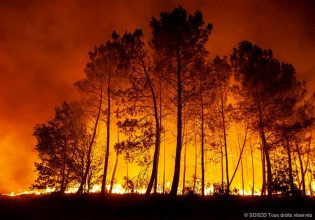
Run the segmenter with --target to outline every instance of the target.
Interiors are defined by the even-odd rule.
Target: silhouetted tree
[[[115,162],[113,170],[111,179],[110,184],[110,188],[109,193],[112,193],[112,191],[114,183],[116,171],[118,165],[119,157],[121,153],[121,149],[119,148],[120,138],[120,133],[118,125],[117,127],[117,142],[114,147],[116,154]],[[119,111],[117,108],[116,113],[116,117],[118,123],[119,120]]]
[[[178,187],[180,171],[180,162],[182,146],[182,112],[185,102],[186,104],[185,96],[187,96],[186,92],[186,88],[192,65],[198,57],[206,52],[205,47],[209,35],[212,28],[210,24],[204,24],[203,17],[200,11],[197,11],[193,14],[187,14],[186,10],[180,6],[169,12],[162,12],[159,19],[153,17],[150,23],[153,35],[151,41],[151,45],[158,60],[158,62],[163,64],[163,78],[172,86],[176,93],[173,98],[177,107],[177,130],[176,151],[175,160],[174,175],[170,195],[176,195]]]
[[[310,101],[305,101],[306,92],[305,83],[301,82],[297,82],[295,87],[291,87],[291,105],[287,104],[282,110],[286,113],[286,117],[279,121],[276,125],[277,132],[276,134],[278,139],[279,145],[283,146],[287,156],[288,162],[288,173],[290,188],[290,194],[294,196],[297,192],[297,189],[293,173],[293,160],[292,156],[296,153],[298,154],[298,157],[301,173],[302,194],[305,195],[305,188],[304,169],[302,157],[300,149],[304,141],[304,145],[306,148],[309,143],[309,132],[314,122],[313,113],[313,107]],[[297,179],[300,176],[296,175]]]
[[[91,129],[92,131],[92,135],[88,146],[88,150],[86,158],[86,165],[83,174],[82,180],[78,189],[78,193],[82,193],[90,172],[91,162],[93,147],[96,142],[96,136],[98,131],[99,125],[101,119],[101,115],[103,104],[104,83],[103,70],[97,66],[98,61],[95,50],[94,52],[89,52],[90,61],[87,65],[85,70],[86,78],[76,82],[75,85],[79,90],[82,96],[82,100],[87,107],[85,109],[87,113],[92,119],[94,121],[93,125]]]
[[[146,193],[150,195],[153,185],[156,193],[158,170],[161,136],[162,129],[161,128],[161,116],[162,103],[158,101],[161,96],[161,85],[159,76],[156,65],[152,61],[148,53],[142,40],[142,30],[135,30],[134,33],[127,33],[122,36],[120,40],[120,44],[123,54],[121,58],[124,65],[124,69],[129,73],[128,77],[129,81],[127,85],[125,85],[125,89],[121,89],[121,94],[126,102],[126,106],[129,116],[137,115],[144,118],[154,121],[155,130],[154,131],[155,138],[154,143],[154,151],[151,174]]]
[[[272,174],[270,154],[272,144],[268,139],[268,134],[272,133],[274,123],[285,116],[285,111],[282,109],[287,105],[292,105],[292,97],[287,95],[290,94],[290,90],[295,87],[296,80],[294,68],[290,64],[281,63],[276,59],[274,58],[271,50],[264,50],[253,44],[247,41],[244,41],[239,44],[238,48],[234,48],[231,57],[231,61],[234,68],[235,78],[241,86],[240,93],[243,98],[242,103],[244,107],[244,113],[252,123],[251,127],[258,132],[261,140],[263,152],[263,168],[265,167],[264,160],[266,161],[267,175],[267,183],[268,195],[272,195]],[[263,170],[263,187],[262,192],[264,192],[265,180],[265,173]]]
[[[35,149],[38,153],[40,161],[35,163],[36,170],[39,174],[33,186],[31,187],[41,189],[52,188],[57,191],[64,192],[68,189],[69,185],[74,185],[82,181],[82,169],[86,166],[84,158],[85,158],[88,150],[88,141],[90,137],[87,132],[87,128],[85,122],[83,110],[78,103],[70,103],[64,102],[62,106],[55,108],[55,116],[53,119],[46,123],[35,126],[33,135],[36,137],[37,141]]]
[[[231,68],[227,61],[226,57],[223,58],[217,57],[213,60],[212,67],[212,74],[214,79],[216,96],[219,103],[219,109],[220,115],[223,140],[224,148],[225,160],[226,178],[227,194],[228,194],[230,190],[229,169],[228,154],[227,135],[227,130],[229,123],[227,119],[227,113],[231,110],[231,106],[227,104],[228,98],[229,82],[231,74]]]
[[[113,91],[115,86],[118,86],[118,82],[122,80],[118,77],[119,57],[119,49],[117,40],[119,36],[113,31],[112,39],[106,42],[106,43],[94,48],[94,51],[89,53],[90,57],[90,63],[88,63],[86,70],[86,79],[82,80],[77,83],[79,87],[84,92],[88,94],[93,97],[96,95],[99,97],[95,100],[100,100],[97,110],[95,126],[94,127],[97,132],[97,127],[101,116],[100,113],[104,113],[106,120],[106,143],[104,155],[104,167],[102,179],[101,193],[104,194],[106,191],[106,181],[107,177],[109,156],[110,140],[111,115],[112,109],[112,104],[111,100],[113,96]],[[106,107],[103,109],[102,105],[103,99],[106,101]],[[91,85],[87,87],[81,86],[85,84]],[[97,86],[95,85],[96,83],[101,85]],[[114,80],[118,78],[121,80]]]

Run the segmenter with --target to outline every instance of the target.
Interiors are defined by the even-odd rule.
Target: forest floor
[[[152,195],[148,197],[141,195],[130,194],[122,195],[113,195],[103,197],[97,194],[82,196],[68,194],[66,195],[50,194],[52,195],[24,195],[12,197],[8,196],[0,196],[0,219],[54,219],[58,220],[65,219],[117,219],[121,220],[130,219],[221,219],[241,219],[256,218],[263,219],[268,218],[285,217],[297,219],[311,219],[315,217],[315,198],[291,198],[279,197],[270,199],[266,197],[250,196],[232,196],[228,197],[216,196],[209,196],[202,198],[198,196],[180,196],[173,198],[167,195]]]

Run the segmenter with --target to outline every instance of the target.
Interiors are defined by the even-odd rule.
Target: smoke
[[[290,1],[280,0],[260,1],[256,0],[226,1],[219,0],[215,1],[158,1],[135,0],[97,1],[71,0],[41,1],[37,0],[31,1],[13,0],[0,2],[0,119],[0,192],[6,192],[28,188],[34,179],[33,166],[36,156],[34,149],[35,140],[31,135],[35,124],[47,121],[53,114],[53,108],[64,100],[73,99],[78,96],[72,82],[84,77],[83,70],[88,59],[87,52],[107,39],[113,30],[120,32],[142,27],[147,37],[151,34],[148,23],[152,16],[158,16],[160,11],[169,10],[176,6],[182,5],[191,12],[197,9],[202,11],[206,20],[215,26],[208,45],[211,56],[218,55],[229,55],[240,40],[249,40],[265,48],[270,48],[274,50],[277,57],[294,65],[300,78],[307,80],[312,91],[315,80],[314,74],[315,70],[315,17],[315,4],[310,0],[299,1],[295,0]]]

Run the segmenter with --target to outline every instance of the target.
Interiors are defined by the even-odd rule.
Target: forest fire
[[[312,183],[314,178],[314,144],[312,133],[315,123],[314,110],[315,95],[309,92],[305,81],[299,79],[294,66],[275,57],[271,49],[264,49],[246,40],[242,41],[232,49],[230,57],[210,57],[207,44],[212,35],[213,24],[205,22],[201,11],[187,12],[181,5],[170,11],[163,12],[149,22],[152,34],[151,38],[148,42],[144,40],[144,33],[140,28],[122,35],[114,31],[112,37],[89,52],[89,60],[85,69],[85,77],[73,83],[81,96],[76,100],[65,101],[55,108],[55,116],[47,122],[35,125],[33,135],[36,139],[35,148],[38,157],[35,163],[36,179],[27,193],[47,193],[51,191],[82,194],[99,192],[103,195],[107,193],[138,193],[148,195],[152,193],[187,194],[213,195],[218,194],[261,195],[284,194],[289,195],[313,193]]]
[[[22,191],[16,192],[12,192],[8,194],[2,194],[5,195],[10,196],[15,197],[13,196],[30,195],[45,195],[50,194],[56,191],[56,189],[50,188],[46,188],[48,189],[41,190],[35,189],[37,190]],[[124,188],[122,184],[116,184],[113,186],[112,193],[115,194],[127,194],[131,193],[140,194],[145,194],[146,190],[145,188],[135,189],[131,191],[125,188]],[[254,195],[258,196],[262,194],[261,193],[258,189],[254,192],[253,192],[249,190],[241,190],[237,192],[236,191],[236,195],[245,196],[249,196]],[[89,190],[89,193],[100,193],[101,191],[101,185],[94,185],[92,189]],[[75,194],[78,190],[79,186],[75,187],[73,187],[64,192],[67,194]],[[213,195],[214,191],[214,187],[206,187],[205,190],[205,195]],[[157,193],[162,194],[163,194],[162,187],[163,186],[158,186],[158,188]],[[179,195],[182,195],[182,190],[179,186]],[[107,190],[109,190],[111,186],[107,185]],[[310,191],[308,191],[306,195],[310,195]],[[168,192],[170,190],[169,186],[168,188]],[[169,181],[169,185],[170,187],[170,183]]]
[[[52,188],[47,188],[43,190],[36,189],[34,190],[16,192],[12,192],[8,194],[2,194],[5,195],[12,196],[31,195],[44,195],[52,193],[56,191],[56,189]],[[121,184],[116,184],[113,186],[112,193],[115,194],[124,194],[128,192],[128,190],[124,188],[123,187]],[[101,191],[101,185],[94,185],[92,189],[89,190],[90,193],[100,193]],[[65,193],[68,194],[75,194],[78,190],[79,186],[75,187],[72,187],[66,190]],[[145,192],[145,189],[135,189],[135,193],[142,194],[146,193]],[[108,191],[110,188],[110,187],[108,184],[107,187]]]
[[[97,4],[87,4],[79,0],[65,4],[59,0],[51,4],[30,2],[0,3],[0,14],[10,17],[13,24],[0,21],[1,29],[8,30],[0,33],[4,47],[0,46],[0,80],[4,86],[0,88],[0,166],[0,195],[11,201],[45,199],[53,206],[63,201],[81,205],[87,202],[118,206],[123,201],[130,201],[126,207],[132,207],[134,198],[140,207],[145,203],[149,214],[156,201],[160,208],[173,201],[196,200],[203,204],[223,200],[231,204],[235,201],[257,201],[258,207],[264,199],[272,203],[278,199],[312,202],[315,195],[315,144],[314,140],[315,118],[314,66],[313,62],[315,42],[314,19],[314,4],[309,1],[286,3],[282,1],[239,3],[228,2],[228,6],[212,1],[203,4],[184,0],[182,4],[138,1],[127,7],[119,0],[113,5],[96,0]],[[16,34],[24,32],[25,46],[20,44]],[[30,18],[26,26],[20,25],[21,15]],[[284,25],[282,21],[291,18],[295,21]],[[79,8],[86,8],[81,14],[77,13]],[[114,11],[115,5],[124,10]],[[145,11],[139,2],[148,6]],[[73,16],[75,24],[68,21]],[[228,13],[233,19],[225,18]]]
[[[15,197],[13,196],[30,195],[44,195],[52,193],[56,191],[56,189],[48,188],[44,190],[33,190],[16,192],[12,192],[8,194],[2,194],[5,195],[10,196]],[[238,191],[236,195],[245,196],[259,196],[261,195],[261,191],[257,190],[253,191],[249,190],[245,190],[243,191],[242,189]],[[125,194],[132,193],[126,189],[121,185],[123,184],[115,184],[113,187],[112,193],[115,194]],[[94,185],[92,189],[88,192],[93,193],[100,193],[101,191],[101,185]],[[208,187],[210,188],[205,188],[205,195],[213,195],[214,191],[214,187]],[[70,188],[64,193],[69,194],[74,194],[78,191],[78,187],[72,187],[74,188]],[[146,190],[147,189],[143,188],[141,189],[134,189],[133,193],[140,194],[145,194]],[[311,191],[307,190],[306,195],[312,196]],[[315,191],[315,182],[313,182],[312,187],[312,191]],[[157,193],[163,193],[163,191],[162,190],[158,190]],[[179,192],[183,191],[182,190],[179,186]],[[109,191],[110,187],[108,184],[107,188]],[[158,189],[162,188],[162,186],[159,186]],[[180,196],[183,193],[179,193]]]

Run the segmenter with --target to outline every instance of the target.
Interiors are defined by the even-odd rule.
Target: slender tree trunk
[[[308,144],[307,159],[306,164],[303,175],[305,176],[306,173],[308,169],[310,157],[311,149],[312,135],[312,131],[310,134],[309,144]]]
[[[113,187],[114,183],[115,175],[118,163],[119,157],[119,149],[115,149],[116,151],[116,157],[113,171],[111,179],[110,188],[109,192],[111,195]],[[120,139],[119,137],[120,131],[119,133],[119,128],[117,125],[117,143],[120,143]],[[119,116],[118,110],[117,108],[116,114],[117,122],[119,118]]]
[[[107,190],[106,187],[106,183],[108,167],[109,154],[110,142],[110,135],[111,109],[111,75],[110,70],[108,75],[107,92],[107,112],[106,131],[107,134],[106,139],[106,146],[104,162],[104,168],[103,173],[101,190],[101,194],[104,195]]]
[[[246,144],[247,136],[247,130],[246,130],[244,138],[244,140],[241,150],[240,148],[240,153],[236,167],[234,171],[231,180],[230,178],[230,183],[231,185],[233,181],[239,166],[241,161],[244,150]]]
[[[193,187],[193,191],[196,192],[196,188],[197,172],[197,160],[198,162],[197,153],[197,143],[196,136],[195,125],[194,127],[194,139],[195,155],[194,168],[194,172]]]
[[[155,147],[154,154],[152,171],[149,183],[146,191],[146,195],[149,195],[152,189],[154,182],[155,184],[154,191],[156,194],[157,184],[158,171],[159,159],[160,148],[161,136],[161,131],[159,115],[158,108],[157,99],[153,86],[153,84],[145,67],[144,60],[141,60],[142,65],[146,78],[147,81],[150,88],[151,96],[153,104],[154,115],[155,123]]]
[[[312,133],[311,131],[309,141],[307,154],[307,158],[305,168],[303,166],[303,162],[301,168],[303,168],[304,171],[302,173],[302,185],[304,181],[304,186],[302,186],[304,196],[305,195],[306,195],[305,177],[306,173],[308,169],[310,156],[311,149]],[[299,153],[297,154],[302,154],[300,153]],[[302,157],[301,158],[302,160]]]
[[[161,141],[162,125],[162,86],[161,81],[162,83],[160,76],[159,78],[159,129],[160,141],[158,150],[157,169],[155,175],[156,175],[155,180],[156,180],[154,184],[154,193],[157,193],[158,183],[158,173],[159,165],[160,155]]]
[[[238,144],[240,153],[240,159],[241,169],[241,173],[242,189],[242,193],[244,197],[244,189],[245,191],[244,182],[244,175],[243,162],[242,158],[243,150],[241,148],[240,144],[239,135],[237,131]],[[245,138],[246,140],[246,137]]]
[[[258,112],[259,128],[259,132],[262,144],[263,152],[264,150],[264,155],[266,160],[267,174],[267,186],[268,196],[272,196],[272,174],[270,157],[269,152],[269,147],[267,144],[267,142],[265,134],[264,125],[262,116],[262,112],[260,104],[260,102],[258,102]]]
[[[109,192],[111,195],[113,187],[114,183],[115,175],[118,163],[119,156],[119,152],[117,150],[116,153],[116,157],[113,171],[111,179],[110,188]]]
[[[270,159],[269,152],[267,144],[265,137],[265,134],[262,130],[261,135],[261,136],[264,148],[264,152],[266,161],[267,173],[267,188],[268,196],[271,196],[272,194],[272,179],[271,164]]]
[[[310,171],[310,177],[309,186],[310,192],[310,196],[313,196],[313,190],[312,186],[313,180],[313,169],[311,166]]]
[[[293,155],[292,169],[293,171],[293,163],[294,161],[295,169],[296,173],[299,173],[298,168],[297,162],[297,158],[295,154],[293,154],[295,153],[291,151],[292,157]],[[301,182],[299,175],[297,175],[297,180],[299,188],[300,189],[302,188],[300,187],[302,183]]]
[[[103,96],[103,84],[101,80],[100,82],[100,91],[99,104],[98,111],[95,122],[91,138],[90,143],[89,141],[87,156],[86,160],[86,165],[82,180],[78,189],[77,193],[82,193],[88,176],[90,171],[91,161],[92,148],[95,141],[97,130],[100,118],[102,106]]]
[[[221,162],[221,186],[223,194],[225,192],[224,185],[224,158],[223,147],[222,142],[220,137],[220,146]]]
[[[67,152],[66,147],[66,143],[64,143],[65,145],[62,150],[63,158],[62,170],[61,175],[62,176],[60,190],[61,193],[64,193],[66,188],[66,182],[65,184],[66,180],[66,154]]]
[[[244,172],[243,165],[243,161],[241,158],[241,171],[242,183],[242,187],[243,193],[242,193],[244,197],[245,192],[243,191],[245,190],[244,183]]]
[[[305,196],[306,194],[305,178],[304,173],[304,169],[302,157],[299,147],[297,143],[295,143],[298,156],[300,168],[301,170],[301,177],[302,191],[302,195]]]
[[[163,154],[163,194],[165,194],[165,189],[166,173],[166,166],[165,168],[166,162],[166,154],[165,149],[166,151],[165,144],[166,146],[165,140],[165,136],[164,134],[164,139],[163,152],[164,156]]]
[[[267,150],[265,156],[266,156],[267,172],[267,188],[268,196],[272,196],[272,178],[271,163],[270,159],[269,150]]]
[[[202,87],[200,92],[201,114],[201,178],[201,193],[203,197],[205,194],[205,161],[204,157],[205,159],[204,139],[204,135],[205,137],[204,130],[204,104]],[[203,86],[201,85],[200,85],[201,87]]]
[[[66,165],[65,181],[64,186],[64,192],[65,192],[69,183],[69,179],[70,173],[69,168],[68,170]]]
[[[184,162],[183,175],[182,192],[183,196],[185,193],[185,189],[186,175],[186,158],[187,160],[186,155],[186,149],[187,147],[185,142],[184,147]]]
[[[92,176],[91,172],[90,172],[87,179],[87,187],[85,187],[84,192],[87,192],[89,194],[91,188],[91,184]]]
[[[164,195],[165,191],[165,181],[166,169],[165,164],[166,166],[166,151],[165,153],[166,148],[165,147],[166,141],[165,130],[164,133],[164,137],[163,154],[163,186],[162,190]],[[160,107],[159,105],[160,109],[160,135],[162,135],[162,113],[163,115],[162,108],[162,84],[161,75],[159,78],[160,100]]]
[[[85,152],[84,152],[80,159],[81,159],[81,166],[80,173],[81,171],[80,176],[81,180],[80,178],[80,182],[79,189],[82,183],[83,183],[85,167],[85,163],[86,159],[85,156],[86,158]],[[77,193],[79,193],[78,190]]]
[[[250,145],[251,157],[252,173],[252,195],[254,195],[255,190],[254,186],[255,188],[255,173],[254,164],[253,151],[253,147],[250,139]]]
[[[261,153],[262,167],[262,184],[261,195],[266,195],[266,171],[265,158],[265,154],[263,149],[261,149]]]
[[[156,135],[155,139],[156,138],[155,148],[153,162],[153,166],[150,180],[146,191],[146,195],[149,195],[152,189],[154,182],[157,182],[157,178],[158,164],[159,151],[160,145],[160,137],[159,126],[159,122],[157,122],[156,127],[156,131],[157,131]]]
[[[229,194],[230,190],[229,170],[228,157],[227,143],[226,132],[225,115],[224,107],[223,94],[221,86],[220,87],[220,92],[221,110],[221,115],[222,121],[223,135],[224,141],[225,155],[225,159],[226,165],[225,163],[226,169],[226,174],[227,188],[227,192],[225,193]]]
[[[291,149],[290,143],[288,139],[286,139],[286,149],[288,158],[289,174],[289,180],[291,195],[294,195],[294,182],[293,177],[292,166]]]
[[[177,54],[177,132],[176,149],[175,162],[173,180],[171,189],[170,194],[172,196],[176,196],[178,188],[180,172],[180,162],[181,158],[182,142],[182,93],[181,66],[179,56],[179,54]]]

